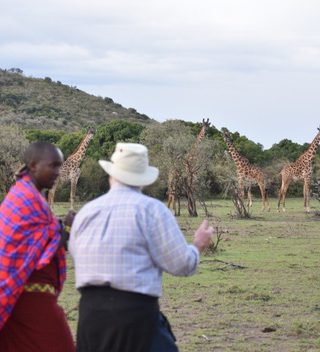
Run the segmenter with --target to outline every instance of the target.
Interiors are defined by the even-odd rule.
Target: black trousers
[[[91,286],[80,289],[81,296],[79,310],[79,317],[77,335],[77,352],[150,352],[152,341],[158,321],[159,313],[159,306],[157,298],[141,294],[118,290],[112,288],[107,286]]]

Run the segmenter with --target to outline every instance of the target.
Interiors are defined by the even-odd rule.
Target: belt
[[[50,293],[56,295],[57,293],[57,291],[54,286],[49,284],[35,283],[27,283],[24,287],[24,291],[27,292],[33,292]]]

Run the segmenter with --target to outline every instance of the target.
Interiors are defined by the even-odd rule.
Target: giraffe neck
[[[311,162],[315,157],[320,140],[320,130],[314,139],[311,143],[307,150],[305,151],[301,157],[301,158],[309,160]]]
[[[79,165],[83,159],[85,155],[88,148],[90,142],[93,137],[93,133],[92,135],[91,133],[86,135],[79,145],[76,150],[73,154],[69,156],[67,160],[71,160],[75,162]]]
[[[229,140],[228,142],[226,142],[229,153],[231,156],[231,157],[235,163],[237,167],[238,168],[242,162],[248,163],[248,160],[240,154],[234,146]]]
[[[193,158],[194,154],[196,151],[197,147],[203,140],[206,134],[207,127],[205,126],[207,125],[203,125],[198,135],[197,136],[196,141],[191,148],[187,156],[187,160],[189,160]]]
[[[207,130],[206,126],[202,126],[202,127],[197,137],[196,143],[201,143],[204,138],[206,134],[206,130]]]

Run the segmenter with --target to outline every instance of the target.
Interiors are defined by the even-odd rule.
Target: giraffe
[[[90,142],[93,137],[95,132],[94,129],[90,127],[87,132],[85,136],[80,143],[76,149],[65,161],[61,167],[59,176],[53,187],[49,190],[48,197],[48,203],[52,208],[54,201],[54,196],[59,183],[71,182],[70,197],[70,208],[74,210],[74,207],[76,191],[77,183],[81,173],[80,168],[81,163],[84,158]]]
[[[253,182],[258,184],[260,191],[263,205],[262,210],[266,210],[266,205],[269,212],[271,207],[269,206],[268,197],[266,189],[266,178],[263,171],[255,165],[250,164],[247,158],[243,157],[234,146],[231,135],[228,131],[223,131],[223,137],[225,142],[227,146],[228,151],[231,157],[235,163],[237,171],[237,175],[240,192],[241,197],[244,198],[245,194],[245,182],[249,181],[250,185],[247,193],[248,195],[248,206],[251,207],[252,206],[251,183]]]
[[[282,204],[282,210],[285,211],[285,199],[288,188],[291,181],[295,182],[299,180],[303,180],[304,182],[303,192],[304,198],[304,208],[306,212],[310,212],[309,203],[309,187],[312,171],[312,163],[315,157],[320,140],[320,127],[318,127],[318,132],[306,151],[294,162],[286,165],[283,167],[280,173],[282,182],[279,192],[278,203],[278,211],[280,211],[280,207]]]
[[[205,137],[207,131],[210,126],[209,118],[208,120],[202,119],[202,126],[200,131],[198,134],[195,142],[186,156],[183,161],[186,174],[186,176],[183,184],[187,198],[189,215],[196,217],[197,215],[195,196],[195,183],[200,166],[195,162],[198,156],[198,147]]]

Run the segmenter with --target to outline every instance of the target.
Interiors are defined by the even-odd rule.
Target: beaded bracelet
[[[71,228],[72,227],[68,225],[64,225],[64,227],[63,228],[66,233],[70,234]]]
[[[67,234],[69,235],[71,230],[71,226],[69,225],[65,225],[63,221],[60,218],[59,220],[60,226],[62,231],[63,231]]]

